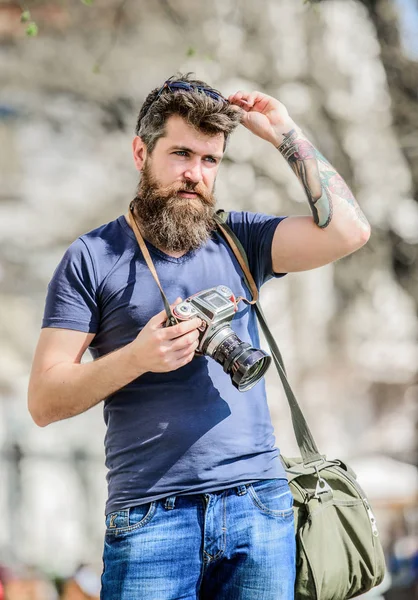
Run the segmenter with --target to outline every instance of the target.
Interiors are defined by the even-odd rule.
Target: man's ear
[[[143,166],[145,162],[147,154],[147,150],[146,146],[141,137],[137,136],[133,140],[132,146],[133,150],[133,154],[135,165],[138,171],[142,171]]]

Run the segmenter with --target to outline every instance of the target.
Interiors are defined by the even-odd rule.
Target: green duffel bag
[[[354,472],[340,460],[328,460],[320,454],[303,414],[289,384],[280,351],[269,329],[258,300],[258,290],[250,272],[245,251],[235,233],[225,224],[227,213],[219,210],[215,218],[221,232],[231,247],[244,273],[247,285],[254,299],[248,303],[254,306],[261,328],[269,345],[273,359],[282,382],[290,408],[294,430],[301,457],[296,459],[282,458],[288,478],[294,501],[295,530],[297,551],[296,568],[295,600],[347,600],[366,592],[382,582],[385,572],[385,561],[376,522],[366,496],[358,484]]]
[[[291,459],[282,457],[286,470],[294,501],[295,529],[297,548],[297,572],[295,590],[295,600],[342,600],[352,598],[371,589],[382,581],[385,573],[385,560],[375,519],[366,496],[360,487],[352,470],[340,460],[329,461],[324,459],[321,463],[314,466],[304,466],[302,459]]]

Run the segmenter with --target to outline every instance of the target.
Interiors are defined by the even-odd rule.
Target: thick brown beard
[[[143,168],[141,180],[138,186],[137,194],[133,201],[133,206],[143,234],[148,241],[158,248],[170,252],[186,252],[200,248],[210,237],[211,233],[216,227],[213,217],[216,200],[202,183],[197,184],[186,181],[176,183],[166,187],[161,186],[151,172],[149,161],[147,161]],[[195,198],[183,198],[177,195],[179,191],[192,191],[197,194]]]

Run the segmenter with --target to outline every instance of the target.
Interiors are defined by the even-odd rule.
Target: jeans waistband
[[[238,496],[242,496],[247,493],[249,484],[240,484],[240,485],[224,490],[220,490],[208,493],[208,495],[213,494],[217,495],[225,492],[229,492],[234,491]],[[164,504],[164,508],[167,510],[173,510],[175,507],[177,495],[173,495],[168,497],[163,500]],[[201,494],[195,494],[199,496],[203,496],[206,494]]]

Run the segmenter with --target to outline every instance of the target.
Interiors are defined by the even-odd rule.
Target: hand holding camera
[[[167,317],[165,309],[149,320],[137,337],[131,344],[135,360],[141,367],[142,372],[167,372],[175,370],[189,363],[193,358],[198,345],[199,333],[197,328],[201,325],[201,318],[194,318],[181,322],[171,328],[164,327]],[[182,300],[178,297],[171,307],[172,308]]]
[[[151,318],[132,344],[136,357],[144,372],[167,372],[178,369],[191,361],[196,354],[209,356],[222,366],[225,372],[230,375],[232,383],[239,391],[246,391],[252,388],[264,375],[271,362],[271,357],[262,350],[254,348],[249,344],[240,340],[229,324],[238,308],[235,296],[227,286],[222,285],[199,292],[183,301],[179,297],[171,306],[174,317],[179,321],[176,325],[168,326],[165,309]]]

